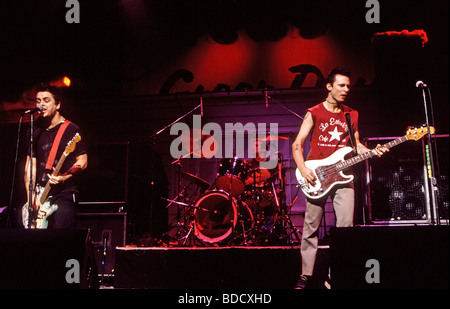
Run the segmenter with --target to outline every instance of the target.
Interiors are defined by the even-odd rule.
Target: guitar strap
[[[351,144],[352,144],[353,150],[354,153],[357,154],[356,144],[355,135],[354,137],[354,132],[351,121],[351,116],[349,112],[346,112],[345,115],[346,120],[349,132]]]
[[[59,127],[57,134],[53,142],[52,146],[46,165],[46,169],[48,170],[52,170],[53,163],[54,163],[57,151],[63,134],[68,126],[71,122],[67,120],[65,120],[63,124]]]

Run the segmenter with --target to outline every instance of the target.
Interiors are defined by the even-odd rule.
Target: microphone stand
[[[34,129],[34,114],[30,112],[30,147],[29,152],[30,160],[29,173],[30,171],[29,184],[29,194],[28,199],[29,197],[28,206],[28,226],[29,230],[31,228],[31,224],[32,218],[31,219],[32,212],[33,206],[32,208],[33,200],[33,193],[34,189],[33,182],[33,145],[34,139],[33,141]]]
[[[184,118],[188,115],[195,111],[196,109],[201,108],[202,103],[201,103],[193,109],[180,117],[174,121],[157,132],[150,136],[145,139],[144,142],[146,142],[151,139],[156,137],[157,136],[169,127],[170,127],[177,122]]]
[[[149,140],[153,139],[153,142],[155,142],[157,136],[177,122],[184,118],[188,115],[192,113],[199,108],[202,108],[202,101],[200,104],[188,112],[172,122],[144,140],[144,143],[148,141]],[[180,165],[181,158],[179,158],[179,159],[173,162],[172,163],[172,164],[177,163],[178,173],[178,194],[177,198],[180,197],[181,168]],[[177,233],[176,237],[179,242],[180,228],[180,210],[178,205],[177,210]],[[153,211],[153,202],[154,200],[152,196],[151,201],[151,208]],[[152,191],[153,189],[155,184],[154,183],[154,179],[152,179]],[[172,204],[172,203],[165,207],[166,208]],[[153,171],[152,174],[153,176]]]
[[[6,227],[10,228],[12,223],[11,224],[11,219],[12,215],[16,213],[16,209],[13,205],[13,200],[15,184],[17,166],[19,149],[20,142],[21,130],[22,125],[23,115],[22,115],[19,120],[18,130],[16,143],[16,147],[14,163],[12,179],[11,186],[7,216],[6,223]]]
[[[425,91],[426,87],[422,87],[422,92],[425,114],[427,129],[427,140],[425,146],[425,141],[422,141],[423,151],[425,182],[425,187],[427,194],[427,200],[428,210],[430,214],[430,220],[431,224],[435,224],[440,225],[439,213],[436,198],[437,182],[435,176],[435,168],[432,150],[431,143],[431,137],[429,120],[428,115],[428,109]],[[430,191],[431,193],[431,199],[430,196]]]

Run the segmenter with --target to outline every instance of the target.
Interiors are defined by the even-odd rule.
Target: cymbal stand
[[[186,225],[179,223],[181,222],[177,222],[177,234],[182,226],[187,232],[183,237],[179,237],[179,234],[176,239],[179,245],[181,244],[184,239],[183,245],[185,246],[188,240],[192,240],[194,235],[193,236],[192,231],[194,227],[194,220],[191,218],[193,217],[192,210],[199,209],[203,211],[209,211],[209,209],[204,208],[193,205],[187,203],[176,201],[176,199],[172,200],[162,197],[160,198],[170,202],[170,205],[174,203],[180,206],[187,207],[188,209],[179,217],[185,217],[188,212],[189,214],[190,220],[189,229],[184,226]]]
[[[174,200],[168,200],[170,203],[165,207],[167,208],[174,203],[178,204],[177,205],[177,211],[175,219],[176,219],[176,229],[175,240],[179,243],[182,239],[181,235],[184,234],[180,229],[186,229],[185,224],[186,226],[186,215],[190,210],[190,208],[182,214],[181,211],[181,207],[188,206],[192,206],[186,203],[186,194],[187,190],[192,184],[191,182],[181,190],[181,179],[182,157],[176,161],[177,175],[178,175],[177,188],[178,194]],[[185,219],[181,222],[183,217]]]
[[[282,165],[282,156],[281,152],[278,152],[279,156],[278,173],[279,182],[280,180],[279,195],[282,202],[279,202],[277,191],[273,182],[272,185],[273,192],[277,202],[277,206],[279,210],[280,214],[274,226],[275,229],[279,225],[281,228],[280,234],[280,238],[285,240],[286,244],[293,244],[292,239],[293,235],[299,244],[301,241],[299,234],[300,233],[297,229],[293,224],[288,214],[288,210],[292,207],[293,202],[288,208],[286,204],[285,183],[285,170]]]
[[[180,237],[179,244],[182,242],[182,245],[185,246],[189,239],[190,241],[190,243],[193,244],[193,236],[194,236],[192,232],[194,228],[194,221],[193,218],[190,222],[189,228],[187,234],[181,238]],[[191,211],[188,212],[191,214]]]
[[[242,231],[243,237],[243,245],[248,245],[246,232],[245,229],[245,224],[243,220],[242,219],[240,220],[241,224]],[[241,213],[240,216],[242,216]]]
[[[253,241],[254,243],[258,243],[265,238],[262,225],[263,225],[263,216],[262,211],[260,205],[261,200],[259,194],[257,190],[257,173],[261,174],[260,168],[256,168],[251,171],[252,175],[253,181],[251,185],[251,197],[254,201],[255,205],[253,212],[254,220],[254,226],[250,232],[250,236],[254,238]]]

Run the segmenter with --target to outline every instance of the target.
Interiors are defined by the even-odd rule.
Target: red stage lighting
[[[60,88],[63,87],[70,87],[71,83],[71,79],[67,76],[64,76],[64,77],[56,79],[50,82],[50,85]]]
[[[71,83],[71,81],[69,77],[65,76],[63,78],[63,83],[66,87],[70,87]]]

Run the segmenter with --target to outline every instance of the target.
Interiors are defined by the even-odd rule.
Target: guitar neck
[[[48,181],[40,197],[40,203],[43,204],[44,204],[47,199],[51,186],[49,181]],[[67,156],[65,153],[63,153],[59,161],[52,174],[53,176],[57,176]]]
[[[345,170],[358,163],[368,159],[371,158],[377,154],[374,150],[371,150],[367,152],[348,159],[341,162],[336,163],[336,168],[340,171],[341,171]],[[398,138],[387,143],[381,146],[387,148],[389,148],[388,149],[396,146],[408,140],[407,136],[403,136],[403,137]]]

